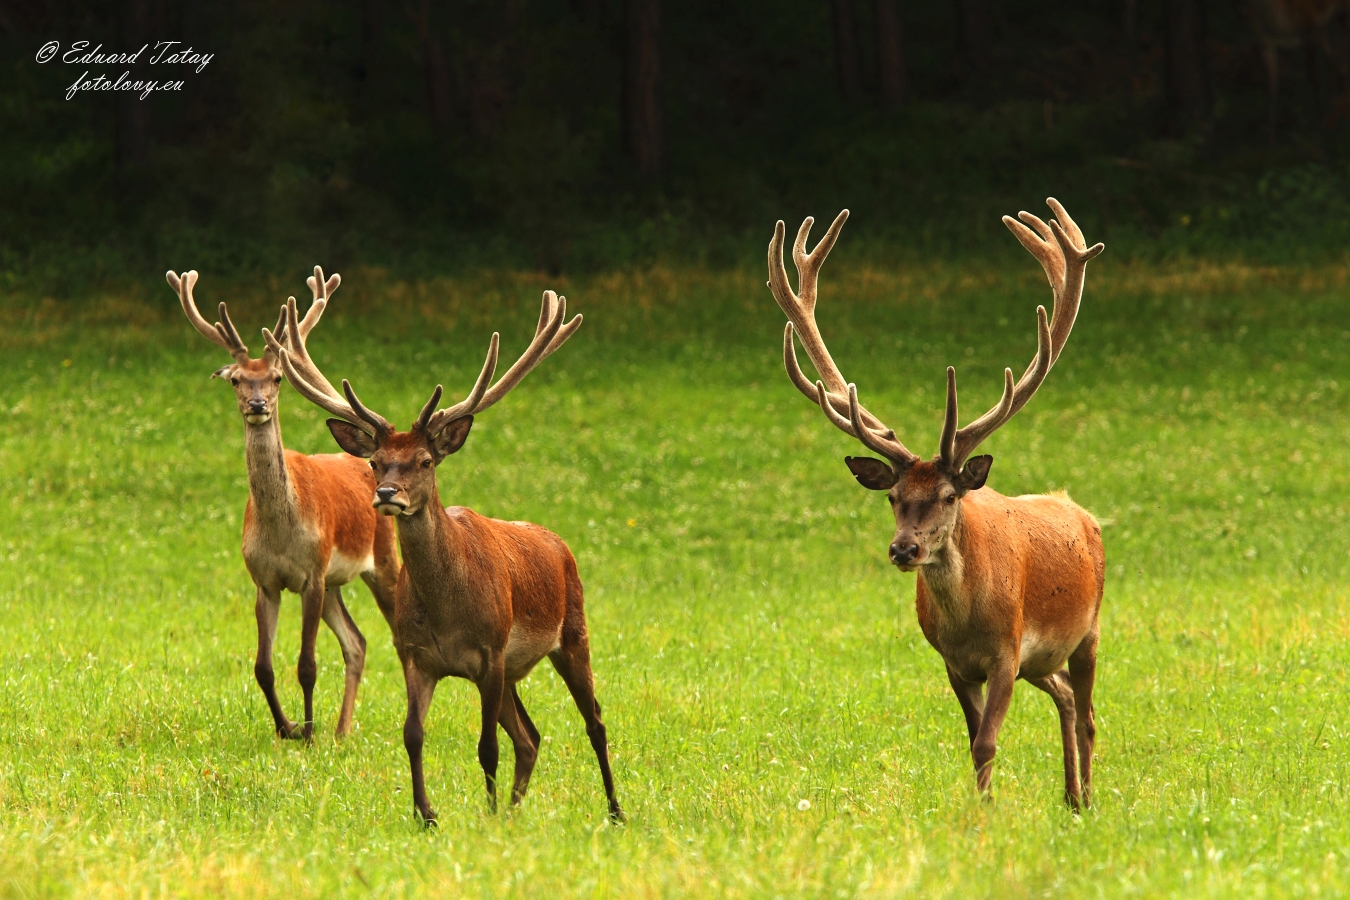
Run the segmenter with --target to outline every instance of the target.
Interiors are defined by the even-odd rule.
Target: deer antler
[[[784,222],[778,221],[768,250],[769,288],[789,320],[784,332],[783,359],[789,377],[801,393],[818,404],[830,422],[874,451],[886,457],[897,470],[908,467],[919,458],[896,439],[894,431],[858,403],[856,386],[846,382],[820,335],[815,319],[818,273],[850,213],[842,210],[813,251],[807,253],[806,245],[814,219],[810,217],[804,220],[793,246],[794,263],[799,275],[800,296],[792,291],[783,262]],[[793,332],[800,337],[803,346],[822,379],[813,384],[802,371],[796,356]]]
[[[198,311],[192,293],[193,288],[198,278],[198,273],[194,270],[188,271],[181,277],[171,269],[166,274],[166,279],[171,288],[176,292],[187,318],[199,332],[209,340],[229,352],[237,363],[247,362],[248,358],[248,350],[241,340],[228,315],[225,302],[220,302],[219,307],[220,321],[213,324],[207,323]]]
[[[299,317],[294,297],[289,297],[282,311],[285,323],[275,334],[264,329],[262,333],[270,351],[277,355],[293,387],[304,397],[331,414],[377,437],[394,430],[393,426],[385,419],[362,404],[347,380],[342,380],[343,394],[339,394],[314,363],[307,350],[306,338],[320,317],[327,300],[340,281],[336,274],[325,283],[322,279],[322,270],[316,266],[316,274],[308,280],[316,300],[302,321]],[[278,336],[286,339],[286,346],[279,343]]]
[[[1104,250],[1102,242],[1088,248],[1081,231],[1056,199],[1050,197],[1046,202],[1056,217],[1048,224],[1025,210],[1018,214],[1021,221],[1005,215],[1002,220],[1028,251],[1040,261],[1052,288],[1052,314],[1048,322],[1044,306],[1038,306],[1038,351],[1022,377],[1014,384],[1011,369],[1004,369],[1004,394],[996,406],[963,428],[957,429],[957,397],[954,368],[948,368],[948,394],[944,427],[940,444],[941,461],[950,469],[959,470],[972,451],[986,438],[1013,417],[1031,399],[1058,358],[1071,332],[1080,304],[1084,284],[1086,263]]]
[[[582,316],[578,315],[564,324],[566,313],[566,298],[557,296],[553,291],[544,291],[539,321],[531,343],[520,357],[496,383],[488,387],[495,372],[499,347],[499,334],[493,333],[485,363],[473,388],[466,398],[453,406],[439,410],[434,410],[444,391],[439,384],[419,416],[415,427],[435,435],[451,421],[486,410],[499,401],[527,376],[530,371],[562,345],[582,324]]]

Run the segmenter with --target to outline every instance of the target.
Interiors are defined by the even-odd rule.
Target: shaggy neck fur
[[[256,514],[262,522],[279,524],[293,520],[296,500],[285,463],[284,448],[281,437],[278,409],[267,422],[261,425],[245,424],[246,444],[246,455],[250,492]]]
[[[931,597],[944,615],[958,621],[964,621],[969,616],[971,609],[971,598],[965,584],[965,561],[964,544],[966,536],[965,519],[965,498],[959,503],[955,522],[941,549],[933,555],[933,562],[919,568],[919,578],[923,579]]]

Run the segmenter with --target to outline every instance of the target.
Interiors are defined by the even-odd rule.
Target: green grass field
[[[1285,271],[1191,261],[1151,267],[1110,257],[1091,265],[1081,315],[1064,355],[1031,406],[985,445],[996,459],[989,484],[1007,494],[1065,489],[1103,520],[1108,564],[1097,691],[1096,806],[1077,819],[1063,809],[1057,724],[1049,698],[1021,684],[1001,736],[992,803],[976,799],[959,707],[913,616],[914,581],[885,562],[893,525],[885,500],[856,486],[841,458],[858,450],[791,387],[780,365],[782,320],[757,267],[726,273],[657,270],[572,281],[502,273],[416,283],[379,270],[343,271],[344,283],[309,346],[330,377],[350,377],[364,399],[406,428],[438,380],[457,398],[470,386],[492,330],[502,331],[504,358],[525,346],[544,286],[563,290],[587,324],[502,405],[479,417],[465,450],[440,467],[441,498],[493,516],[537,521],[565,537],[579,560],[626,827],[609,826],[593,755],[564,686],[545,663],[522,687],[545,742],[525,806],[502,816],[487,813],[475,751],[476,692],[468,683],[443,683],[428,718],[427,781],[442,827],[426,833],[414,822],[401,728],[406,700],[387,630],[364,586],[348,588],[349,607],[371,643],[353,737],[333,740],[342,677],[337,643],[322,631],[314,745],[277,742],[253,675],[253,590],[238,550],[246,488],[242,429],[229,389],[206,376],[228,359],[193,332],[156,272],[138,292],[60,303],[32,296],[6,299],[0,391],[0,681],[0,896],[993,896],[1304,896],[1350,892],[1348,676],[1350,432],[1350,266]],[[997,400],[1002,366],[1020,371],[1035,349],[1033,308],[1050,296],[1037,264],[1013,245],[1000,258],[877,269],[848,264],[847,236],[822,275],[821,326],[845,373],[914,450],[936,451],[945,364],[957,364],[967,416]],[[196,293],[204,309],[223,298],[256,354],[280,302],[304,280],[224,285],[205,271]],[[321,414],[284,387],[281,408],[288,447],[333,453]],[[286,710],[297,717],[298,602],[284,599],[277,676]]]

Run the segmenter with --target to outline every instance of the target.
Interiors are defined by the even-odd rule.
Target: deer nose
[[[248,402],[250,412],[266,412],[266,401],[258,399],[250,399]]]
[[[399,489],[392,486],[382,486],[376,489],[377,499],[382,503],[388,503],[392,501]]]
[[[906,565],[912,562],[917,556],[919,549],[916,543],[902,543],[898,541],[891,544],[889,550],[889,554],[892,562],[898,565]]]

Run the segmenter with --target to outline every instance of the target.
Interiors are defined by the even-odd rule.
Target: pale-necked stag
[[[351,731],[356,697],[365,662],[366,641],[342,602],[341,587],[359,576],[368,584],[385,618],[392,623],[398,566],[393,527],[369,506],[374,479],[367,466],[344,454],[305,455],[283,448],[278,406],[283,370],[278,357],[270,348],[261,359],[251,359],[223,304],[219,304],[220,321],[211,325],[199,314],[192,295],[198,272],[167,273],[166,279],[178,295],[187,318],[202,335],[231,354],[235,360],[211,375],[232,384],[244,422],[249,491],[243,526],[243,558],[256,587],[257,652],[254,673],[269,706],[278,736],[311,739],[313,730],[313,693],[317,672],[315,649],[320,619],[328,624],[339,642],[345,663],[345,689],[335,733],[341,738]],[[276,693],[272,658],[283,588],[302,597],[302,637],[297,673],[304,697],[304,723],[299,727],[285,716]],[[291,326],[303,337],[316,325],[340,279],[336,273],[325,282],[320,267],[308,280],[314,300],[305,317]]]
[[[903,572],[917,571],[917,615],[925,637],[944,659],[948,677],[964,712],[979,791],[988,792],[998,732],[1008,709],[1016,679],[1023,678],[1049,694],[1057,705],[1062,731],[1066,801],[1075,808],[1089,799],[1094,729],[1092,698],[1104,572],[1104,554],[1097,521],[1065,496],[1030,495],[1008,498],[985,486],[993,458],[970,453],[1029,401],[1061,353],[1079,310],[1086,262],[1102,251],[1101,243],[1087,249],[1081,231],[1053,198],[1048,202],[1056,217],[1049,225],[1027,212],[1002,220],[1043,266],[1053,289],[1053,317],[1038,306],[1038,352],[1019,381],[1005,368],[1003,397],[994,408],[963,428],[958,428],[955,371],[948,367],[946,412],[937,455],[926,461],[911,453],[885,424],[860,404],[856,387],[844,379],[821,338],[815,319],[818,272],[849,214],[843,210],[813,252],[805,250],[812,219],[804,220],[793,248],[800,294],[792,292],[783,264],[784,222],[778,221],[768,253],[771,292],[790,320],[783,338],[784,363],[794,385],[823,411],[830,422],[887,460],[846,456],[845,463],[863,487],[888,493],[897,526],[888,556]],[[795,331],[821,378],[813,383],[804,375],[795,357]]]

